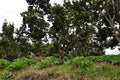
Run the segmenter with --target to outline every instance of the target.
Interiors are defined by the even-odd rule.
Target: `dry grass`
[[[28,71],[24,72],[19,75],[14,77],[15,78],[7,79],[10,80],[93,80],[87,77],[77,76],[76,78],[72,78],[74,77],[70,75],[70,74],[62,72],[63,71],[53,71],[52,69],[48,68],[46,68],[46,69],[38,71]]]
[[[47,80],[48,76],[47,72],[43,70],[39,71],[30,71],[21,73],[21,75],[16,76],[14,80]]]

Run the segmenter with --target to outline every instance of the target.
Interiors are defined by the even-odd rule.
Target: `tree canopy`
[[[1,51],[0,49],[1,55],[1,57],[6,56],[12,55],[16,54],[13,58],[21,56],[27,56],[31,54],[31,53],[35,53],[35,55],[42,55],[46,56],[51,55],[58,56],[62,58],[64,58],[64,56],[68,56],[69,53],[72,53],[73,56],[77,56],[80,55],[84,56],[93,55],[100,55],[104,54],[104,50],[109,47],[112,48],[120,43],[120,1],[118,0],[103,0],[105,1],[99,0],[82,0],[66,1],[64,0],[64,4],[62,5],[58,4],[54,4],[54,6],[51,5],[50,0],[26,0],[29,6],[27,11],[21,13],[22,18],[23,16],[23,21],[22,25],[19,29],[15,30],[14,28],[14,24],[9,24],[6,22],[3,23],[1,36],[0,45]],[[4,46],[8,46],[7,48]]]

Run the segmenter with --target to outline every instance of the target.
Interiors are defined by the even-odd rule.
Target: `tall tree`
[[[73,2],[71,5],[70,1],[66,2],[65,2],[63,6],[59,5],[56,4],[56,5],[51,8],[51,13],[49,17],[49,19],[52,23],[52,26],[50,28],[50,37],[52,38],[54,46],[55,49],[53,49],[59,51],[55,53],[59,53],[63,56],[68,54],[66,53],[70,53],[68,52],[70,51],[74,52],[74,55],[88,55],[92,53],[92,50],[89,50],[93,48],[94,47],[91,47],[93,39],[92,41],[92,35],[95,34],[95,28],[91,25],[89,25],[91,22],[93,16],[91,12],[90,12],[88,7],[89,7],[86,3],[86,1],[81,1]]]
[[[73,17],[72,25],[74,28],[74,32],[75,38],[74,36],[75,40],[74,39],[75,43],[74,42],[73,46],[74,44],[75,54],[82,55],[90,55],[92,53],[92,49],[93,47],[91,46],[93,41],[92,39],[92,35],[95,34],[95,27],[94,29],[93,25],[89,25],[91,24],[91,20],[93,19],[93,15],[89,10],[89,5],[87,3],[88,0],[83,0],[85,1],[73,1],[73,5],[71,9],[72,9],[73,14],[72,18]]]
[[[10,40],[14,39],[13,38],[14,28],[14,24],[8,24],[6,20],[5,21],[3,24],[2,28],[3,34],[1,34],[5,36]]]
[[[2,28],[2,32],[0,36],[1,36],[0,45],[0,50],[1,58],[6,58],[4,59],[12,60],[18,57],[19,54],[17,54],[17,46],[15,42],[14,35],[13,37],[14,33],[14,25],[13,24],[9,24],[5,21],[3,24]]]
[[[27,26],[22,25],[20,28],[15,31],[16,35],[15,40],[16,43],[19,48],[18,50],[21,54],[21,56],[28,56],[30,54],[31,50],[31,48],[32,48],[30,43],[29,42],[29,38],[27,34],[28,33],[26,27]]]
[[[32,42],[35,46],[36,48],[35,53],[41,52],[40,51],[40,47],[43,41],[47,41],[46,36],[47,38],[47,33],[49,24],[48,23],[45,19],[47,17],[45,17],[48,13],[49,15],[50,7],[49,0],[26,0],[29,5],[28,10],[29,11],[26,11],[21,14],[23,18],[23,27],[25,27],[27,31],[27,34],[25,35],[28,35],[30,41],[32,41]]]
[[[66,40],[68,33],[68,28],[70,27],[66,26],[66,20],[67,22],[66,16],[66,12],[63,6],[61,6],[57,4],[51,8],[51,13],[49,17],[49,21],[52,22],[52,26],[50,27],[49,34],[51,39],[52,37],[52,42],[54,46],[54,50],[55,52],[53,53],[60,53],[61,56],[64,56],[67,50],[66,51],[67,45]]]

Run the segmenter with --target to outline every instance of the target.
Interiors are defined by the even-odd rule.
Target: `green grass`
[[[72,60],[72,63],[76,66],[82,69],[86,69],[91,67],[92,63],[86,58],[82,56],[83,57],[77,57]]]
[[[85,57],[88,59],[94,62],[105,62],[110,63],[114,65],[120,65],[120,55],[112,55],[110,56],[105,55],[101,56],[93,56]]]
[[[17,75],[21,74],[23,72],[28,71],[35,70],[37,71],[43,69],[41,70],[48,68],[52,70],[52,72],[57,71],[61,71],[63,73],[69,74],[71,76],[72,80],[76,80],[78,76],[86,77],[86,76],[92,79],[93,80],[97,80],[102,79],[100,80],[106,79],[115,80],[119,80],[120,78],[120,55],[116,56],[112,55],[113,56],[94,56],[82,57],[84,56],[73,57],[69,59],[65,59],[67,60],[62,63],[64,64],[58,64],[62,61],[61,60],[57,58],[52,56],[46,57],[41,61],[33,60],[34,59],[30,59],[23,57],[25,58],[20,58],[16,59],[13,61],[12,62],[1,59],[0,60],[0,80],[6,80],[7,78],[14,77]]]

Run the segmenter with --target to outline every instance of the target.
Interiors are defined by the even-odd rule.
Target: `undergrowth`
[[[111,80],[111,79],[114,80],[114,79],[119,80],[120,78],[120,60],[120,55],[116,56],[94,56],[82,57],[84,56],[73,57],[71,56],[67,58],[66,56],[66,58],[62,64],[60,64],[62,60],[61,60],[58,58],[52,56],[46,57],[40,61],[39,61],[32,59],[24,58],[26,57],[16,59],[12,61],[8,61],[3,59],[0,59],[0,70],[1,68],[0,75],[0,80],[7,80],[8,78],[15,77],[15,76],[20,74],[25,71],[30,70],[39,70],[43,69],[50,68],[52,72],[56,71],[60,71],[64,73],[69,74],[73,80],[75,79],[76,80],[78,76],[87,76],[91,78],[91,80],[95,79],[96,80],[109,78]],[[51,74],[52,76],[52,73]]]

